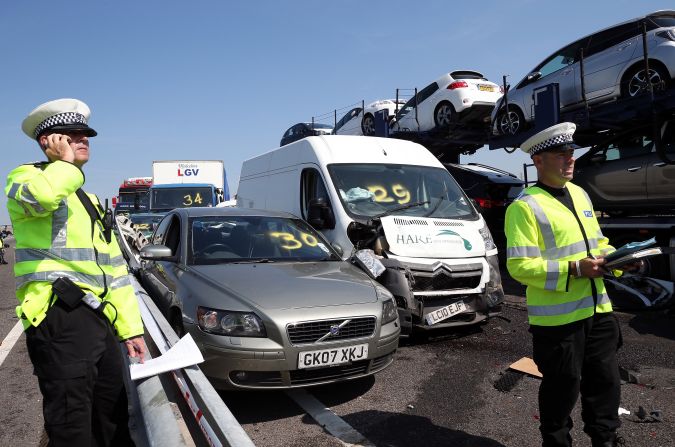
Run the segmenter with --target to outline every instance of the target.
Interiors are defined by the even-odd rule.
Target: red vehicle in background
[[[113,199],[113,206],[115,214],[121,213],[128,214],[140,213],[149,211],[149,190],[153,183],[152,177],[132,177],[124,180],[120,186],[118,196]]]

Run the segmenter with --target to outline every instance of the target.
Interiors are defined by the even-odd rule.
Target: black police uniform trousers
[[[127,397],[123,380],[123,359],[119,344],[107,319],[84,304],[72,309],[57,299],[45,318],[37,327],[28,328],[26,332],[27,347],[43,397],[43,411],[46,431],[49,438],[49,446],[133,446],[128,429],[128,414]]]
[[[572,439],[569,432],[573,425],[570,415],[581,392],[582,414],[584,430],[591,438],[593,447],[614,440],[616,430],[620,425],[618,410],[620,399],[620,378],[616,355],[621,343],[620,326],[613,313],[600,313],[586,319],[566,325],[554,327],[530,326],[533,337],[533,358],[543,376],[539,391],[540,429],[544,447],[572,446]]]

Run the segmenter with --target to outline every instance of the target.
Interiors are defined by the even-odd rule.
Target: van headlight
[[[490,271],[490,279],[486,286],[487,305],[490,308],[496,307],[504,301],[504,293],[501,281],[501,277],[499,267],[498,255],[487,256],[487,260]]]
[[[387,324],[393,321],[395,321],[398,316],[398,310],[395,303],[393,299],[389,299],[383,302],[382,317],[382,325]]]
[[[197,310],[197,317],[199,328],[205,332],[220,335],[251,337],[266,337],[266,331],[262,321],[256,314],[249,312],[241,312],[213,309],[199,306]]]
[[[489,251],[497,248],[495,243],[494,242],[488,227],[486,225],[480,229],[479,228],[479,232],[481,235],[485,244],[485,247],[486,251]]]

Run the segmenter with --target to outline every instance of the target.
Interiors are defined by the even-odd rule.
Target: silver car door
[[[653,149],[647,162],[647,195],[650,201],[658,201],[658,203],[669,203],[671,207],[675,206],[675,165],[664,163],[658,156],[655,149]],[[675,160],[675,122],[671,122],[669,128],[663,136],[663,140],[666,145],[666,153],[669,159]]]
[[[576,89],[578,70],[579,51],[588,41],[588,37],[575,42],[565,47],[551,56],[534,69],[533,73],[537,73],[541,76],[528,84],[523,94],[523,100],[525,108],[525,113],[530,115],[530,119],[534,119],[534,104],[533,91],[548,84],[559,83],[559,89],[560,107],[562,108],[580,101],[580,94]]]
[[[619,96],[620,90],[621,74],[632,59],[636,49],[642,43],[638,38],[638,29],[636,21],[599,32],[591,36],[589,44],[584,53],[584,74],[586,96],[589,101],[606,96]]]
[[[593,196],[596,208],[601,209],[604,202],[613,206],[624,204],[629,204],[645,200],[647,191],[646,184],[647,169],[645,164],[649,149],[644,147],[642,137],[610,145],[604,150],[605,162],[590,162],[575,173],[575,177],[579,179],[579,183],[590,189],[589,193]]]
[[[559,96],[561,108],[578,101],[575,80],[575,69],[577,64],[567,65],[552,73],[533,82],[527,86],[527,93],[523,97],[525,108],[525,113],[529,114],[530,120],[534,119],[534,91],[549,84],[557,83],[559,86]]]

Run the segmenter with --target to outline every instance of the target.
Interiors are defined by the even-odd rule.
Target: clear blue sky
[[[393,97],[397,88],[422,87],[445,72],[462,68],[479,70],[497,83],[507,73],[514,84],[547,55],[575,39],[599,29],[659,9],[673,8],[673,1],[535,1],[531,0],[463,2],[437,1],[207,1],[131,0],[101,1],[3,1],[0,7],[0,54],[2,58],[0,132],[3,177],[17,165],[43,158],[38,146],[21,132],[20,123],[29,111],[42,102],[63,97],[82,98],[93,109],[90,123],[100,134],[91,141],[91,161],[85,166],[86,190],[110,199],[124,177],[151,175],[151,161],[163,159],[224,159],[232,194],[236,191],[242,161],[278,146],[281,135],[292,124],[356,102]],[[479,161],[520,173],[526,156],[485,149],[461,161]],[[0,224],[9,223],[4,196],[0,201]]]

